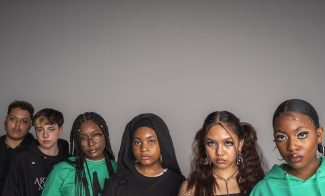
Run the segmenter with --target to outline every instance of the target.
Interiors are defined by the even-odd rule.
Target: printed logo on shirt
[[[46,177],[37,177],[36,179],[35,177],[34,184],[37,185],[38,185],[38,189],[39,191],[43,190],[44,185],[46,180]]]

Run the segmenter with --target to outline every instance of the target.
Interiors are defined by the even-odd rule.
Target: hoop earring
[[[237,166],[242,165],[243,168],[244,166],[244,162],[241,151],[238,151],[237,156],[237,158],[236,162]]]
[[[203,164],[206,166],[210,166],[211,165],[211,161],[206,157],[203,161]]]
[[[273,154],[275,159],[279,161],[283,161],[284,160],[281,156],[281,158],[276,157],[275,150],[276,149],[277,149],[277,146],[275,146],[273,150]],[[277,150],[277,151],[278,151],[279,150]]]

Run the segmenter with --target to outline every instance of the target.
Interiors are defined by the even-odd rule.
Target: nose
[[[16,126],[20,126],[21,124],[22,123],[18,120],[16,120],[15,125]]]
[[[218,145],[216,148],[216,153],[217,157],[221,157],[223,154],[223,149],[221,145]]]
[[[89,146],[93,146],[94,144],[94,143],[92,139],[93,138],[88,138],[88,144]]]
[[[50,135],[49,134],[47,130],[43,130],[43,137],[46,138]]]
[[[288,140],[287,149],[289,152],[293,152],[297,150],[299,147],[299,145],[297,139],[293,138],[292,138]]]
[[[144,141],[141,145],[141,150],[140,148],[141,152],[147,151],[148,150],[148,146]]]

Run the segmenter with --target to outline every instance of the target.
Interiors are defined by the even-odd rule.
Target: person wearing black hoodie
[[[180,186],[185,179],[180,170],[176,157],[171,137],[167,126],[161,118],[157,115],[148,113],[149,114],[141,114],[132,119],[127,125],[124,132],[118,156],[118,173],[110,179],[103,194],[109,196],[168,196],[176,196]]]
[[[8,173],[9,167],[13,159],[17,153],[27,150],[28,146],[35,141],[33,135],[29,133],[29,131],[32,125],[32,120],[34,109],[32,105],[28,102],[19,100],[15,100],[8,106],[7,115],[4,121],[4,125],[6,133],[7,134],[0,137],[0,195],[2,191],[4,183]]]
[[[67,141],[59,139],[63,129],[62,126],[64,121],[62,113],[56,110],[48,108],[45,108],[36,113],[33,119],[33,124],[35,128],[37,143],[30,145],[27,151],[17,154],[13,161],[3,188],[2,195],[19,196],[34,196],[41,195],[44,184],[48,175],[51,170],[53,165],[67,158],[69,145]]]

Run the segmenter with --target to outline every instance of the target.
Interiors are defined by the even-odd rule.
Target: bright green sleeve
[[[42,194],[42,196],[60,196],[73,195],[74,191],[74,187],[68,186],[70,185],[74,185],[75,168],[66,162],[61,162],[57,164],[56,164],[51,171],[46,181]]]

